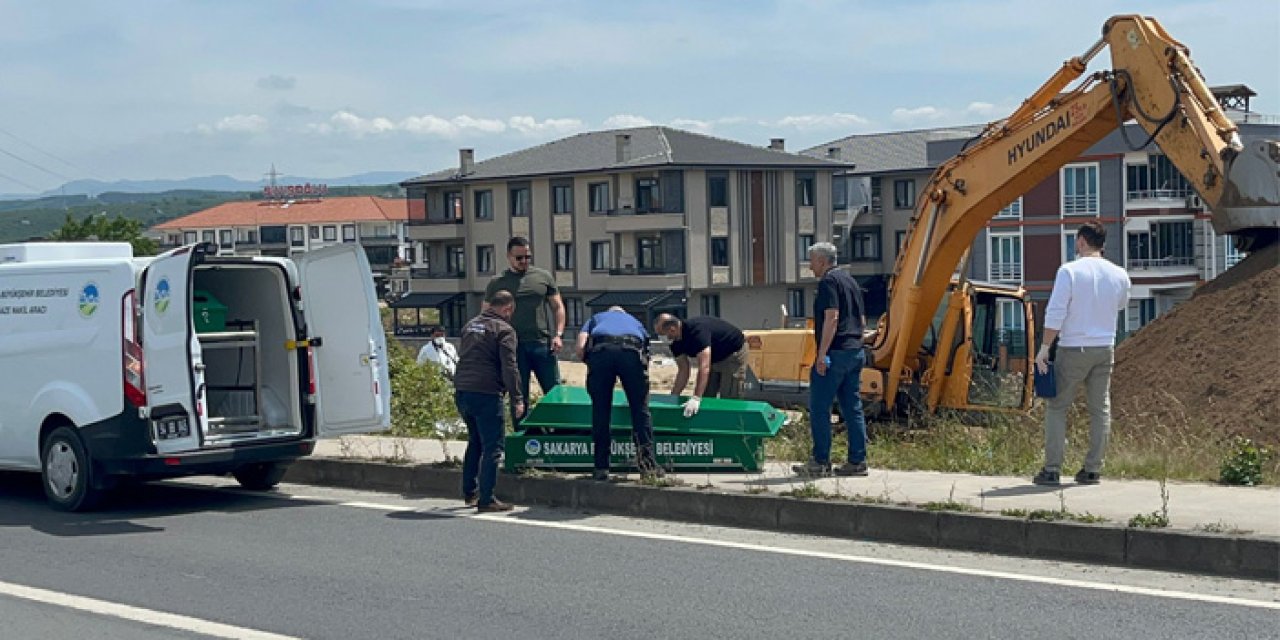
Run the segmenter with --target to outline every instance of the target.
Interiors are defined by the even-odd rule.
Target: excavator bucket
[[[1213,211],[1212,225],[1219,234],[1235,234],[1237,247],[1246,251],[1256,250],[1275,242],[1280,234],[1280,140],[1256,140],[1246,144],[1229,166],[1222,198]]]

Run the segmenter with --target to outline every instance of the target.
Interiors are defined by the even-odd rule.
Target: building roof
[[[985,125],[962,126],[870,134],[853,135],[807,149],[800,153],[813,157],[826,158],[831,147],[839,148],[841,160],[856,165],[852,173],[862,174],[924,169],[931,168],[926,152],[929,141],[970,138],[980,134]]]
[[[152,230],[159,231],[187,229],[222,228],[240,226],[398,221],[407,221],[408,213],[406,200],[364,196],[355,196],[285,202],[256,200],[229,202],[156,225]]]
[[[603,293],[585,302],[585,306],[593,308],[619,306],[628,309],[643,308],[653,310],[661,310],[674,308],[682,306],[686,301],[683,291],[679,290],[658,291],[615,291]]]
[[[733,141],[663,126],[642,127],[582,133],[475,163],[472,172],[460,177],[458,168],[447,169],[404,181],[403,186],[452,182],[460,180],[474,181],[620,170],[632,168],[671,166],[749,166],[826,169],[848,169],[847,164]],[[629,160],[618,162],[617,135],[631,135]]]
[[[437,293],[416,292],[408,294],[392,303],[389,307],[398,309],[409,308],[433,308],[441,306],[447,303],[463,299],[466,295],[462,293]]]

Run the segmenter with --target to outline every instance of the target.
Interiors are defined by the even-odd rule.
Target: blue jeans
[[[504,435],[505,428],[501,395],[458,390],[455,396],[455,402],[468,431],[468,443],[463,461],[462,488],[464,496],[478,495],[478,505],[486,505],[494,502],[493,494],[496,482],[497,468],[504,452]]]
[[[848,462],[856,464],[866,461],[866,427],[860,394],[860,377],[864,362],[864,353],[862,349],[850,349],[829,352],[830,364],[825,375],[819,375],[815,366],[811,369],[809,414],[813,445],[813,460],[825,464],[830,463],[832,441],[831,412],[833,401],[838,401],[841,413],[846,423],[849,442],[848,447]]]
[[[529,406],[531,375],[536,375],[539,384],[544,394],[559,384],[560,378],[560,373],[556,354],[551,353],[548,342],[519,342],[517,349],[517,366],[521,381],[521,390],[526,406]],[[518,424],[519,420],[512,414],[513,424]]]

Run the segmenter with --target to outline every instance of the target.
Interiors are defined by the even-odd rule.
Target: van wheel
[[[91,460],[76,431],[71,427],[64,426],[56,429],[46,438],[42,453],[42,483],[47,499],[53,508],[64,511],[83,511],[92,508],[100,499],[102,492],[95,488]]]
[[[242,487],[250,490],[263,491],[272,489],[282,480],[289,467],[288,463],[276,462],[258,463],[242,466],[234,471],[233,475]]]

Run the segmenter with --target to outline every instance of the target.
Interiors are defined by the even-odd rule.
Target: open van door
[[[191,311],[192,270],[201,255],[201,245],[189,245],[165,253],[154,259],[143,272],[140,284],[142,304],[141,313],[143,368],[146,391],[146,400],[158,453],[163,454],[197,449],[203,421],[203,368],[200,344],[195,334]]]
[[[312,347],[316,393],[317,436],[323,437],[384,430],[390,427],[390,396],[389,367],[386,342],[370,267],[363,249],[357,245],[345,244],[307,252],[296,260],[299,270],[308,337],[313,343]]]

